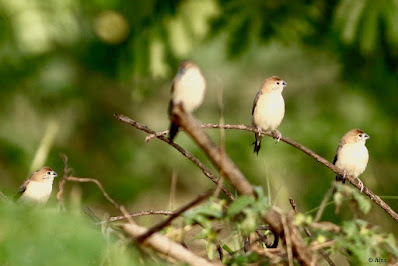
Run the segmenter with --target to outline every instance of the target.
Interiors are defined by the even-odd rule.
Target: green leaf
[[[343,227],[343,232],[347,234],[349,236],[355,236],[359,233],[358,228],[355,222],[353,221],[344,221],[343,224],[342,229]]]
[[[227,214],[230,217],[234,216],[242,212],[242,210],[255,202],[255,200],[253,197],[249,196],[242,196],[238,198],[233,202],[231,203],[228,209]]]
[[[355,199],[358,204],[359,208],[364,214],[368,214],[371,208],[371,201],[363,195],[357,191],[356,190],[353,194],[354,199]]]

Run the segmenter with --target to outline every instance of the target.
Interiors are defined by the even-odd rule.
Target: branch
[[[102,185],[97,179],[91,178],[84,178],[65,176],[67,177],[64,177],[65,180],[70,181],[84,183],[91,182],[96,184],[103,194],[105,198],[119,210],[120,210],[120,207],[115,200],[113,200],[105,190]]]
[[[182,107],[182,106],[178,105],[173,108],[172,113],[172,120],[185,130],[200,147],[206,154],[212,162],[214,166],[218,169],[227,177],[230,182],[237,190],[239,194],[246,195],[254,195],[254,190],[252,185],[251,185],[243,174],[236,166],[227,154],[222,154],[220,149],[201,128],[201,124],[190,114],[185,112]]]
[[[280,140],[300,150],[332,170],[338,175],[342,176],[344,175],[344,171],[337,167],[327,160],[321,156],[304,146],[287,137],[283,136]],[[378,196],[371,191],[371,190],[364,186],[363,193],[369,197],[372,201],[378,205],[388,213],[394,220],[398,222],[398,214],[387,204]],[[216,124],[204,124],[200,126],[203,128],[215,129],[216,128],[229,129],[242,130],[249,131],[254,133],[258,133],[257,129],[250,126],[242,125],[238,125],[226,124],[222,125]],[[351,176],[346,175],[346,179],[355,187],[360,190],[361,188],[357,182],[357,180]],[[274,137],[273,132],[262,132],[262,136],[267,136]],[[154,133],[157,137],[167,133],[169,131],[161,131],[163,132]],[[147,141],[154,137],[151,135],[147,137]]]
[[[160,253],[161,253],[176,260],[184,262],[190,265],[220,265],[218,264],[212,263],[201,257],[196,255],[179,244],[169,239],[165,236],[156,233],[147,239],[145,243]],[[134,238],[136,238],[146,233],[147,229],[132,223],[123,224],[122,228],[127,234]]]
[[[335,264],[331,259],[329,256],[324,250],[320,249],[319,252],[324,258],[328,263],[329,265],[334,266],[335,266]],[[295,202],[293,198],[292,200],[290,197],[289,201],[295,213],[298,213],[297,207]],[[303,226],[305,227],[303,227],[306,234],[310,239],[312,238],[312,234],[307,227]],[[314,247],[311,247],[312,250],[314,250]],[[318,247],[319,249],[319,246]]]
[[[151,228],[145,233],[137,238],[137,241],[142,243],[143,242],[153,234],[161,230],[168,225],[176,218],[189,209],[211,196],[214,191],[213,190],[209,190],[206,192],[201,194],[195,199],[182,207],[173,213],[169,218],[162,222],[156,225]]]
[[[219,179],[198,159],[190,153],[188,152],[179,145],[175,143],[168,138],[158,135],[157,138],[167,143],[173,147],[192,162],[199,167],[204,174],[221,189],[228,198],[233,201],[234,197],[232,193],[222,184],[219,183]],[[124,115],[114,114],[115,118],[122,122],[130,125],[136,128],[149,134],[155,134],[156,132],[148,128],[147,126],[137,122]]]
[[[179,104],[172,109],[172,120],[180,125],[202,149],[213,163],[224,175],[240,194],[254,196],[256,195],[252,186],[245,177],[228,156],[227,154],[222,154],[221,150],[214,143],[207,134],[203,131],[199,122],[195,120],[191,114],[185,112]],[[289,234],[294,254],[295,254],[302,265],[310,265],[313,257],[312,254],[301,237],[293,220],[289,220],[287,223],[289,227],[288,229],[291,234]],[[279,235],[283,235],[284,231],[282,218],[282,214],[278,212],[274,208],[267,211],[265,216],[263,217],[264,221],[270,225],[272,231],[279,232]]]
[[[150,215],[172,215],[176,212],[175,211],[159,210],[146,210],[148,211],[143,211],[129,214],[125,216],[120,216],[110,217],[107,221],[103,221],[100,223],[108,223],[122,220],[134,217]]]

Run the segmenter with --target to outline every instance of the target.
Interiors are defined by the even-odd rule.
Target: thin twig
[[[300,150],[332,170],[338,175],[342,176],[344,175],[344,171],[340,169],[329,161],[319,155],[308,148],[285,136],[282,136],[281,141],[282,141]],[[378,205],[388,213],[394,220],[398,222],[398,214],[386,203],[378,196],[366,187],[364,185],[363,193],[369,197],[372,201]],[[229,129],[249,131],[251,132],[258,133],[257,129],[250,126],[242,125],[238,125],[226,124],[222,125],[216,124],[202,124],[201,127],[204,128],[214,129],[217,128]],[[354,186],[360,191],[361,187],[356,179],[351,176],[346,175],[346,179]],[[273,132],[262,132],[262,136],[267,136],[274,137]],[[160,136],[167,133],[169,131],[164,131],[155,133],[157,132],[151,133],[157,135],[155,136]],[[147,139],[148,140],[153,138],[151,134]]]
[[[61,153],[60,156],[64,164],[64,173],[62,178],[60,182],[59,183],[59,188],[58,192],[56,196],[61,206],[62,208],[63,206],[63,196],[64,186],[66,182],[66,178],[70,176],[71,175],[73,170],[68,166],[68,158],[66,155]]]
[[[200,194],[197,198],[185,205],[180,208],[172,214],[169,218],[162,222],[156,225],[151,228],[146,232],[137,238],[137,241],[141,243],[143,242],[153,234],[161,230],[168,225],[176,218],[189,209],[193,207],[202,201],[206,199],[211,196],[214,191],[215,190],[208,190],[207,192]]]
[[[180,152],[184,156],[187,158],[197,166],[199,167],[204,174],[206,176],[220,188],[228,198],[232,201],[235,199],[234,195],[221,183],[220,183],[218,178],[198,159],[179,145],[175,143],[168,138],[158,135],[157,138],[167,143]],[[117,114],[114,114],[115,118],[122,122],[130,125],[136,128],[149,134],[155,134],[155,132],[147,127],[147,126],[137,122],[126,116]]]
[[[68,181],[84,183],[91,182],[96,184],[103,194],[105,198],[119,210],[120,210],[120,207],[115,200],[113,200],[105,190],[102,185],[97,179],[91,178],[70,177],[65,177],[66,180]]]
[[[328,202],[328,201],[332,194],[334,189],[332,186],[325,195],[322,201],[314,219],[314,222],[318,222],[321,218],[324,210]]]
[[[132,218],[135,217],[150,215],[166,215],[166,216],[175,214],[175,211],[159,210],[146,210],[148,211],[144,211],[128,214],[126,218],[126,216],[125,215],[121,216],[110,217],[107,221],[103,221],[100,223],[106,223],[118,221],[122,220],[127,219],[127,217]]]

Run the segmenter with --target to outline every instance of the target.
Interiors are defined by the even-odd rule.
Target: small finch
[[[285,111],[285,107],[284,100],[282,94],[283,89],[288,84],[283,80],[277,76],[273,76],[266,79],[263,83],[253,102],[252,117],[252,125],[258,129],[259,133],[255,134],[254,151],[258,154],[261,147],[261,135],[262,131],[273,131],[277,136],[278,143],[282,136],[280,132],[276,129],[281,123],[283,119]]]
[[[198,66],[190,61],[182,61],[179,66],[178,71],[173,81],[171,92],[171,99],[169,105],[169,115],[171,115],[172,110],[174,106],[181,104],[185,112],[191,113],[201,105],[203,101],[205,93],[206,82]],[[179,125],[171,121],[169,137],[172,141],[176,135],[178,131]]]
[[[32,203],[45,204],[48,200],[51,194],[52,190],[52,186],[54,178],[58,176],[57,173],[48,167],[44,167],[34,172],[34,173],[24,182],[19,191],[20,195],[18,202],[28,203]]]
[[[368,151],[365,145],[366,144],[366,140],[370,138],[369,135],[358,129],[352,129],[345,134],[342,138],[338,146],[335,157],[333,163],[335,165],[344,171],[344,176],[336,176],[336,180],[339,181],[345,182],[345,177],[347,174],[357,179],[362,191],[364,186],[362,181],[358,178],[366,169],[369,157]]]

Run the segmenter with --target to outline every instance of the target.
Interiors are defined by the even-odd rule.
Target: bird
[[[49,167],[46,166],[34,172],[22,185],[19,190],[20,198],[19,196],[18,202],[29,204],[39,204],[44,205],[48,200],[50,196],[52,191],[53,179],[59,175]]]
[[[368,150],[365,145],[367,140],[371,137],[360,129],[352,129],[345,134],[342,138],[338,146],[334,159],[333,164],[344,171],[344,176],[336,176],[336,180],[345,183],[345,178],[347,174],[357,179],[359,184],[361,188],[360,191],[362,192],[364,187],[363,182],[358,178],[365,170],[367,166],[369,158]]]
[[[271,76],[265,80],[262,84],[260,89],[256,95],[253,103],[252,114],[252,125],[257,129],[258,133],[255,133],[254,152],[258,154],[261,147],[261,135],[263,131],[271,131],[275,133],[277,137],[277,142],[279,142],[282,137],[281,133],[277,129],[281,123],[283,119],[285,111],[285,106],[284,99],[282,95],[282,91],[287,85],[287,83],[279,77],[275,76]]]
[[[201,72],[200,68],[194,63],[191,61],[184,61],[179,64],[178,71],[173,81],[171,92],[171,96],[168,111],[171,118],[173,107],[181,104],[185,112],[191,113],[195,110],[202,104],[205,94],[206,86],[206,82],[204,77]],[[170,140],[173,140],[176,135],[178,131],[179,125],[172,121],[170,126],[169,135]]]

